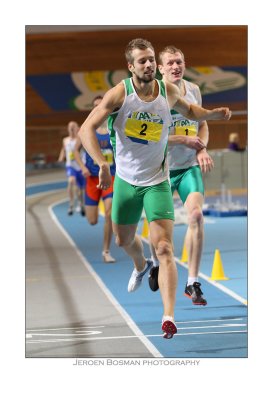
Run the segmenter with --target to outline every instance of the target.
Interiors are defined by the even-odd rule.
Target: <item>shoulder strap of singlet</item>
[[[134,91],[131,81],[131,78],[127,78],[123,80],[125,86],[126,92],[126,94],[127,96],[135,92]]]
[[[166,89],[165,84],[163,80],[157,80],[157,81],[159,85],[160,90],[160,94],[165,98],[166,98]]]
[[[131,78],[127,78],[123,80],[125,87],[127,96],[133,93],[134,93],[134,89],[132,85]],[[165,99],[166,97],[166,90],[165,85],[163,81],[164,80],[157,80],[160,89],[160,93]]]

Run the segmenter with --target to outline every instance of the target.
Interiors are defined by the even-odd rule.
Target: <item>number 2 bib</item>
[[[126,136],[135,138],[142,139],[149,141],[157,142],[160,140],[163,127],[163,125],[158,123],[141,120],[138,120],[129,118],[126,122],[124,132]]]

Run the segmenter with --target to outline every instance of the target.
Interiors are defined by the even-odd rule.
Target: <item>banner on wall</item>
[[[124,79],[130,76],[129,70],[116,70],[114,71],[104,71],[74,72],[70,74],[56,74],[28,76],[27,81],[33,88],[54,111],[65,111],[72,110],[86,111],[90,110],[92,101],[96,96],[101,95]],[[208,104],[213,103],[218,103],[247,102],[247,67],[222,67],[212,66],[210,67],[201,67],[187,68],[184,75],[185,79],[196,83],[200,88],[204,103]],[[160,73],[156,76],[160,79]]]

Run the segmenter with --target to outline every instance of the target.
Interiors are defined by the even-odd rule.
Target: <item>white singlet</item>
[[[164,82],[156,80],[159,87],[159,93],[156,99],[151,102],[145,102],[138,97],[133,84],[132,78],[123,80],[125,91],[125,98],[122,106],[117,112],[113,112],[108,118],[108,128],[115,155],[116,167],[116,172],[119,177],[132,185],[141,186],[148,186],[158,184],[168,179],[167,154],[167,144],[169,129],[172,124],[172,120],[168,103],[166,97],[166,91]]]

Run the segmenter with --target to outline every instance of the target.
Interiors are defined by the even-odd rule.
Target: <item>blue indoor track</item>
[[[185,285],[187,278],[187,266],[180,261],[186,229],[186,225],[175,225],[174,232],[174,243],[178,272],[178,285],[175,315],[178,331],[172,340],[163,340],[161,331],[162,303],[159,291],[151,292],[146,275],[140,289],[133,293],[127,293],[127,286],[132,270],[132,266],[129,258],[122,249],[116,247],[113,239],[111,247],[111,254],[115,257],[117,262],[113,264],[106,264],[102,262],[101,251],[103,236],[103,216],[99,216],[99,223],[95,226],[90,226],[85,218],[76,213],[71,218],[67,214],[68,203],[66,199],[52,206],[52,210],[59,223],[88,263],[91,270],[98,276],[120,305],[135,323],[139,329],[158,351],[161,356],[168,358],[244,358],[248,356],[247,341],[247,217],[218,218],[214,217],[205,217],[205,241],[201,266],[200,280],[205,297],[209,304],[205,307],[192,305],[191,301],[183,295]],[[220,250],[225,276],[230,279],[215,282],[210,279],[214,257],[215,249]],[[63,189],[64,182],[53,185],[35,185],[27,187],[27,197],[47,190],[56,190]],[[147,240],[143,239],[145,250],[145,255],[149,258],[149,250]],[[141,234],[143,221],[139,225],[139,234]]]

